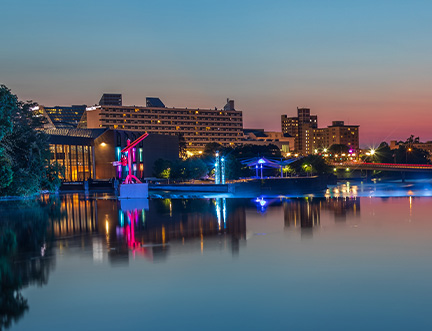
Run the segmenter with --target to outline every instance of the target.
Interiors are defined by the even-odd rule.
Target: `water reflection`
[[[51,216],[60,213],[59,206],[55,201],[27,201],[23,202],[9,202],[1,205],[0,209],[2,217],[0,224],[0,329],[8,328],[22,317],[29,308],[27,300],[20,291],[30,285],[44,286],[48,283],[49,274],[54,268],[56,260],[52,258],[51,239],[47,234],[46,230]]]
[[[47,284],[50,272],[54,269],[56,258],[76,254],[82,255],[95,264],[106,263],[114,267],[128,266],[133,259],[152,262],[168,262],[174,257],[183,255],[202,254],[213,251],[225,252],[236,257],[246,251],[248,241],[257,238],[257,223],[265,230],[273,226],[283,230],[284,235],[293,233],[301,238],[317,238],[316,234],[329,220],[338,226],[344,226],[348,221],[359,218],[361,214],[361,203],[370,202],[370,198],[345,197],[331,198],[283,198],[229,199],[225,198],[205,199],[161,199],[122,201],[106,198],[91,198],[76,194],[57,196],[45,196],[39,201],[12,203],[0,203],[1,220],[0,233],[3,239],[9,229],[16,237],[16,247],[0,256],[0,301],[0,329],[21,318],[29,308],[26,298],[21,293],[22,289],[31,284],[41,286]],[[410,220],[413,216],[413,206],[417,198],[411,197],[398,201],[404,203]],[[282,239],[290,241],[292,237]]]

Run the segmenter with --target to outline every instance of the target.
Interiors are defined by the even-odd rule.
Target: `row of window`
[[[193,114],[199,116],[199,115],[204,116],[228,116],[241,117],[243,112],[237,111],[228,111],[208,110],[204,111],[196,110],[175,110],[163,108],[162,109],[136,108],[102,108],[103,112],[129,113],[156,113],[167,114],[186,115]]]
[[[112,124],[109,123],[105,124],[100,127],[108,127],[112,129],[124,129],[141,131],[145,131],[157,133],[171,133],[176,132],[174,133],[191,134],[196,134],[196,132],[204,136],[214,136],[221,135],[220,131],[221,132],[228,132],[228,135],[243,135],[242,130],[237,129],[233,129],[221,128],[217,130],[207,130],[204,128],[200,129],[196,128],[167,128],[139,126],[133,125],[133,123],[126,123],[122,125]]]
[[[193,123],[186,123],[182,122],[176,123],[170,123],[162,121],[158,121],[153,123],[153,121],[140,121],[128,120],[126,119],[121,122],[120,122],[116,120],[102,119],[103,124],[107,123],[118,124],[141,124],[141,125],[145,124],[150,125],[156,128],[164,127],[165,128],[171,126],[174,130],[174,127],[177,131],[180,124],[181,125],[189,126],[189,128],[186,127],[182,128],[186,130],[191,128],[192,127],[196,127],[196,125],[207,125],[205,126],[201,126],[202,129],[206,129],[208,124],[209,123],[201,123],[197,122]],[[238,130],[242,130],[242,125],[221,123],[219,125],[222,127],[234,127],[240,129]],[[209,125],[214,125],[219,123],[212,123]],[[215,130],[218,128],[212,128]],[[207,130],[211,130],[211,127],[210,129]]]

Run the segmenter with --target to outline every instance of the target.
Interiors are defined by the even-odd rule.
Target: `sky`
[[[227,98],[235,99],[236,109],[243,111],[244,127],[281,131],[280,114],[296,115],[296,107],[308,107],[317,115],[320,128],[329,125],[334,120],[343,120],[347,123],[360,125],[360,142],[362,146],[377,146],[381,141],[404,140],[412,133],[423,141],[432,140],[432,38],[432,1],[408,0],[345,0],[225,1],[189,0],[117,1],[68,0],[58,1],[2,0],[0,47],[0,84],[6,84],[21,100],[33,100],[45,106],[97,103],[104,92],[122,93],[124,105],[145,105],[145,96],[158,96],[167,106],[210,108],[224,106]]]

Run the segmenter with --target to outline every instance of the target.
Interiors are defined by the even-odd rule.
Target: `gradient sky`
[[[237,1],[213,0],[93,1],[89,0],[57,1],[4,0],[1,5],[0,36],[0,83],[7,85],[21,99],[31,99],[47,106],[97,103],[103,92],[122,92],[124,105],[145,105],[145,96],[159,96],[167,106],[211,108],[223,106],[227,97],[235,100],[236,108],[243,111],[244,126],[280,131],[280,114],[295,115],[297,106],[308,107],[319,116],[319,126],[326,126],[336,119],[360,125],[361,146],[370,146],[389,139],[404,139],[412,133],[424,141],[432,139],[432,1],[423,0],[299,1]]]

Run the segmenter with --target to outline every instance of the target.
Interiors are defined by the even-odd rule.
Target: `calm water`
[[[216,198],[212,199],[152,199],[134,204],[125,204],[105,197],[89,198],[78,195],[64,195],[57,197],[43,197],[42,201],[0,203],[1,226],[11,228],[17,235],[18,253],[1,257],[2,284],[0,320],[3,324],[11,323],[11,330],[74,330],[149,329],[153,330],[178,329],[245,329],[418,330],[432,330],[431,308],[432,282],[432,201],[427,187],[388,184],[365,186],[352,184],[333,188],[322,197],[245,199]]]

